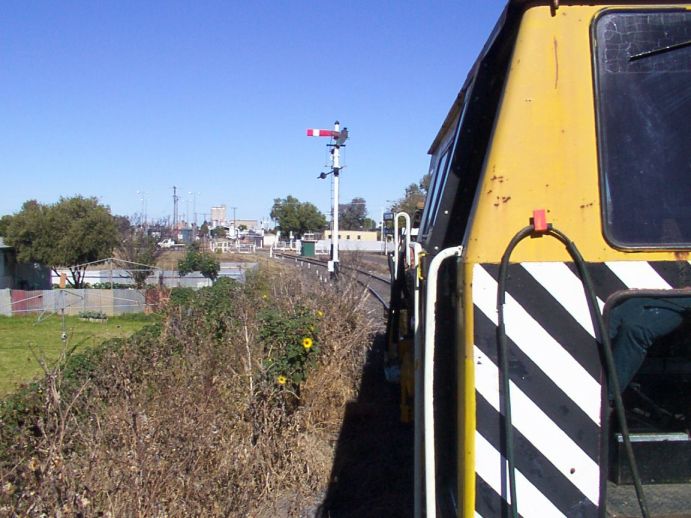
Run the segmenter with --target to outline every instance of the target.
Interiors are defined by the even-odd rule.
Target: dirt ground
[[[338,439],[329,488],[316,514],[320,518],[353,517],[403,517],[412,516],[413,500],[413,426],[400,423],[398,386],[387,383],[383,375],[383,333],[376,337],[365,367],[358,399],[348,404],[345,410],[343,425]]]

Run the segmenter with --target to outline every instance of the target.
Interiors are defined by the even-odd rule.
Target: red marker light
[[[545,209],[535,209],[533,212],[533,225],[535,232],[546,232],[548,229],[548,225],[546,219],[546,213]]]

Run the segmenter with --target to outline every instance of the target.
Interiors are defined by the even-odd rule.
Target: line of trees
[[[155,239],[136,229],[126,217],[112,215],[108,206],[103,205],[94,197],[75,196],[70,198],[61,197],[55,204],[42,204],[33,199],[25,202],[17,214],[0,217],[0,233],[6,244],[15,249],[18,261],[44,264],[56,272],[60,268],[68,268],[71,276],[70,285],[81,288],[88,263],[112,257],[116,248],[122,259],[142,265],[154,265],[162,251],[157,248]],[[277,228],[286,235],[292,232],[297,238],[308,232],[321,232],[327,228],[327,219],[313,203],[300,201],[291,194],[283,198],[275,198],[270,217],[277,222]],[[344,230],[370,230],[376,228],[377,223],[368,216],[365,198],[355,197],[350,202],[339,205],[339,227]],[[424,202],[430,183],[430,175],[426,174],[418,183],[411,183],[405,190],[404,196],[392,205],[391,210],[407,212],[412,215]],[[202,256],[196,251],[181,262],[180,267],[185,271],[201,265],[211,279],[218,275],[211,257]],[[144,267],[133,267],[131,274],[137,285],[142,287],[153,270]]]
[[[285,198],[275,198],[270,217],[277,222],[277,229],[287,236],[291,231],[295,237],[300,237],[309,232],[321,232],[328,228],[327,219],[324,214],[320,212],[316,206],[309,202],[302,202],[293,196],[289,195]],[[339,204],[339,228],[343,230],[371,230],[376,228],[377,224],[375,220],[369,218],[365,198],[357,197],[348,203]]]
[[[409,184],[405,189],[404,196],[395,202],[391,207],[391,212],[405,212],[412,217],[417,209],[421,209],[423,206],[430,186],[431,176],[430,174],[425,174],[418,182]]]
[[[14,215],[4,216],[0,221],[0,233],[4,238],[6,244],[14,248],[19,262],[40,263],[50,267],[57,274],[57,268],[68,268],[71,276],[70,283],[75,287],[81,287],[88,263],[112,256],[113,250],[120,243],[117,221],[111,214],[108,207],[100,204],[97,199],[76,196],[71,198],[62,198],[55,204],[41,204],[34,200],[26,201],[19,212]]]
[[[26,201],[18,213],[0,218],[0,234],[7,245],[13,247],[19,262],[38,263],[48,266],[57,275],[59,269],[68,269],[70,276],[67,281],[74,288],[84,287],[85,274],[89,264],[118,255],[118,258],[130,264],[127,269],[138,288],[144,287],[147,279],[154,270],[154,266],[162,252],[155,239],[131,224],[127,217],[112,215],[108,206],[100,204],[96,198],[76,196],[69,198],[62,198],[54,204],[42,204],[34,200]],[[197,249],[192,249],[178,265],[181,274],[185,275],[193,271],[199,271],[206,277],[215,280],[220,272],[220,262],[211,254],[201,252]]]

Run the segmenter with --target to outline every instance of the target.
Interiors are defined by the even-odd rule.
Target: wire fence
[[[85,312],[99,312],[109,316],[113,316],[128,313],[145,312],[158,304],[159,296],[148,295],[148,291],[159,291],[153,290],[118,289],[64,289],[42,290],[20,290],[2,289],[0,293],[0,314],[7,316],[30,314],[51,313],[63,313],[67,315],[78,315]]]
[[[86,288],[82,289],[60,288],[41,290],[0,289],[0,315],[11,316],[16,315],[50,313],[62,313],[69,315],[76,315],[87,312],[98,312],[111,316],[133,313],[155,311],[166,298],[170,288],[183,287],[195,289],[212,285],[211,281],[197,272],[181,277],[177,272],[163,271],[147,280],[148,289],[134,289],[132,277],[124,273],[120,274],[116,269],[105,272],[88,272],[84,282],[101,282],[109,285],[108,289]],[[258,263],[222,263],[219,276],[233,279],[240,282],[244,282],[247,270],[255,269]],[[133,285],[128,288],[122,285]]]

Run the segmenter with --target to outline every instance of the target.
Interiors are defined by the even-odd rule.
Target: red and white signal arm
[[[307,129],[307,136],[316,137],[339,137],[339,132],[333,130],[319,129]]]

